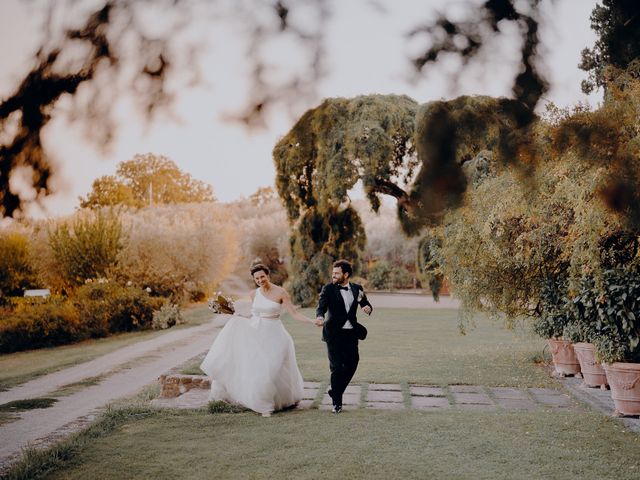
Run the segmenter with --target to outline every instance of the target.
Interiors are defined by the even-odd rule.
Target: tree
[[[267,187],[261,187],[249,197],[250,203],[256,207],[261,207],[267,204],[276,198],[276,193],[272,186]]]
[[[591,15],[591,28],[597,33],[598,37],[593,47],[584,49],[579,67],[590,74],[588,79],[582,82],[582,90],[588,94],[596,88],[605,87],[608,81],[607,74],[607,67],[624,70],[640,57],[640,4],[633,0],[603,0],[601,5],[596,5]]]
[[[214,201],[212,190],[211,186],[192,178],[189,174],[182,172],[175,163],[166,157],[148,153],[144,155],[136,155],[132,160],[121,162],[118,167],[116,176],[103,176],[94,181],[91,191],[86,198],[81,198],[81,208],[92,208],[120,204],[137,207],[150,204],[193,203]]]
[[[439,297],[442,287],[444,279],[441,269],[436,257],[438,251],[441,247],[441,240],[437,235],[425,234],[419,244],[416,260],[416,268],[418,276],[423,284],[428,284],[433,297],[436,302],[439,301]]]
[[[616,335],[627,335],[627,340],[613,339],[626,344],[627,352],[640,354],[636,306],[624,303],[637,286],[639,223],[630,212],[610,203],[616,201],[626,205],[639,202],[637,192],[622,188],[617,182],[623,173],[629,184],[637,184],[639,177],[637,111],[640,95],[640,80],[628,82],[623,90],[611,85],[609,99],[596,111],[578,109],[553,122],[539,121],[534,125],[535,150],[540,158],[533,166],[528,182],[522,182],[522,174],[515,165],[494,169],[491,175],[481,175],[465,193],[461,208],[446,210],[440,225],[428,232],[434,240],[423,250],[425,263],[435,273],[442,273],[450,282],[452,289],[468,310],[487,310],[513,321],[524,316],[534,316],[539,332],[560,337],[579,305],[584,319],[600,329],[601,338],[612,340],[606,329],[617,325],[621,328]]]
[[[81,285],[86,281],[106,277],[110,268],[116,267],[119,252],[125,247],[125,238],[121,222],[117,213],[113,211],[95,211],[77,216],[72,223],[62,223],[49,232],[49,245],[53,253],[57,268],[66,288],[74,288]]]
[[[37,284],[37,279],[33,263],[31,257],[30,247],[28,237],[20,232],[7,230],[5,231],[0,231],[0,297],[5,296],[21,296],[24,290]]]
[[[200,301],[213,293],[232,270],[237,260],[239,249],[235,220],[226,211],[215,204],[181,204],[177,205],[160,205],[122,213],[122,222],[128,233],[128,239],[118,258],[118,266],[112,269],[113,276],[123,283],[128,282],[141,288],[150,288],[154,294],[172,298],[174,302]]]
[[[357,211],[350,206],[349,192],[360,180],[374,211],[380,207],[379,194],[394,193],[400,188],[393,181],[409,181],[417,164],[412,142],[417,103],[406,96],[384,95],[370,95],[349,99],[339,98],[326,100],[319,106],[306,112],[274,148],[273,154],[277,172],[276,185],[279,194],[285,205],[290,223],[294,226],[291,241],[291,272],[293,279],[292,289],[295,301],[305,304],[313,303],[318,290],[327,277],[331,262],[339,258],[348,258],[357,266],[366,241],[364,229]]]
[[[92,184],[92,189],[86,198],[79,197],[81,208],[92,208],[105,206],[126,205],[132,206],[138,204],[130,187],[122,182],[112,175],[108,175],[97,178]]]

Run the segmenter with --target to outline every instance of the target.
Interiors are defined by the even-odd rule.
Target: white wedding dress
[[[251,318],[232,315],[216,338],[200,367],[212,380],[210,399],[241,405],[264,415],[296,404],[302,399],[303,389],[303,380],[297,365],[293,340],[280,321],[281,305],[265,297],[258,288],[253,302]]]

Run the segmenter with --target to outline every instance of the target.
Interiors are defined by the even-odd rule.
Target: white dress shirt
[[[354,299],[350,283],[347,283],[346,288],[347,286],[348,290],[343,290],[345,289],[340,288],[340,292],[342,296],[345,306],[348,313],[353,303]],[[345,329],[353,329],[353,326],[349,320],[347,320],[342,328]],[[337,286],[342,287],[341,284]]]

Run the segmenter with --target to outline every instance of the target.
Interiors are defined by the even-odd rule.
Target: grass
[[[0,426],[2,426],[12,422],[18,419],[19,419],[19,417],[13,413],[0,411]]]
[[[7,412],[11,412],[28,410],[37,409],[49,408],[59,400],[55,398],[51,398],[41,397],[37,398],[16,400],[6,403],[0,405],[0,411]]]
[[[0,391],[8,389],[43,375],[47,374],[82,363],[143,340],[147,340],[166,333],[166,331],[147,330],[143,331],[119,334],[105,338],[85,341],[71,345],[0,355]],[[198,305],[185,309],[183,314],[187,323],[173,328],[183,328],[204,323],[211,318],[211,313],[206,305]]]
[[[499,324],[484,318],[476,318],[476,328],[469,330],[466,335],[459,334],[456,310],[419,310],[377,309],[372,316],[362,319],[369,331],[367,339],[360,343],[360,363],[353,382],[399,383],[406,382],[436,385],[459,384],[476,384],[493,386],[542,387],[558,388],[558,383],[549,377],[547,371],[536,364],[544,357],[545,342],[520,325],[513,330],[506,330]],[[328,363],[325,344],[321,340],[321,329],[292,320],[286,315],[283,320],[294,340],[299,368],[306,381],[322,381],[328,379]],[[198,357],[181,367],[178,373],[200,375],[204,373],[199,369],[202,358]],[[306,309],[302,312],[308,316],[313,316],[313,310]]]
[[[3,473],[2,480],[26,480],[42,478],[48,473],[67,464],[81,451],[89,445],[94,439],[104,437],[126,422],[148,416],[156,415],[158,411],[147,407],[131,407],[127,408],[109,409],[102,415],[100,419],[84,430],[68,437],[46,450],[42,450],[32,447],[27,447],[23,452],[22,458]]]
[[[481,317],[476,318],[476,328],[463,335],[459,334],[457,310],[420,310],[376,309],[371,317],[360,318],[369,331],[367,339],[360,343],[360,363],[353,382],[418,383],[434,385],[475,384],[492,386],[543,387],[557,387],[558,383],[549,377],[546,370],[535,364],[533,360],[541,358],[545,347],[545,342],[531,333],[521,325],[512,330],[506,330],[500,324]],[[294,338],[299,366],[305,380],[321,381],[328,379],[328,363],[325,344],[321,340],[320,329],[285,318],[285,325]],[[305,315],[312,316],[314,311],[306,310]]]
[[[558,383],[549,378],[545,371],[533,364],[532,357],[540,357],[546,343],[521,327],[513,331],[505,330],[501,325],[484,318],[477,318],[477,327],[461,336],[458,329],[458,312],[454,310],[418,310],[376,309],[370,318],[360,314],[360,319],[369,331],[367,339],[360,343],[360,363],[353,382],[380,382],[399,383],[403,381],[433,385],[462,384],[554,387]],[[325,344],[320,339],[320,329],[285,318],[286,327],[294,338],[299,366],[305,380],[327,380],[329,369]],[[305,310],[306,316],[313,316],[313,311]]]
[[[64,385],[53,391],[49,393],[52,397],[62,397],[71,395],[85,388],[99,384],[103,380],[109,375],[106,374],[102,375],[91,377],[86,378],[80,381]]]
[[[191,359],[184,364],[178,367],[176,371],[180,374],[189,375],[204,375],[204,371],[200,370],[199,366],[204,358],[205,354],[201,354]]]
[[[289,412],[264,419],[252,413],[158,412],[126,410],[118,416],[114,413],[51,457],[49,463],[66,464],[67,468],[49,473],[48,479],[190,478],[196,479],[237,478],[295,478],[301,480],[323,478],[389,478],[560,479],[580,477],[584,479],[636,479],[640,470],[640,436],[626,431],[615,421],[594,413],[582,413],[578,422],[574,414],[566,412],[482,413],[451,411],[445,413],[397,412],[361,410],[335,416],[318,410]],[[37,478],[33,471],[22,472],[32,476],[11,474],[8,479]],[[50,471],[41,460],[32,459],[30,463]]]
[[[16,400],[2,404],[0,404],[0,426],[10,423],[19,419],[21,417],[15,414],[26,410],[50,408],[59,400],[55,398],[39,397],[39,398],[26,399]]]

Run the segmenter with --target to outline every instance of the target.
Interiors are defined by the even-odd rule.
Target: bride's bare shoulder
[[[277,285],[273,285],[275,288],[275,290],[279,299],[282,299],[289,295],[288,294],[286,290],[282,287]]]

